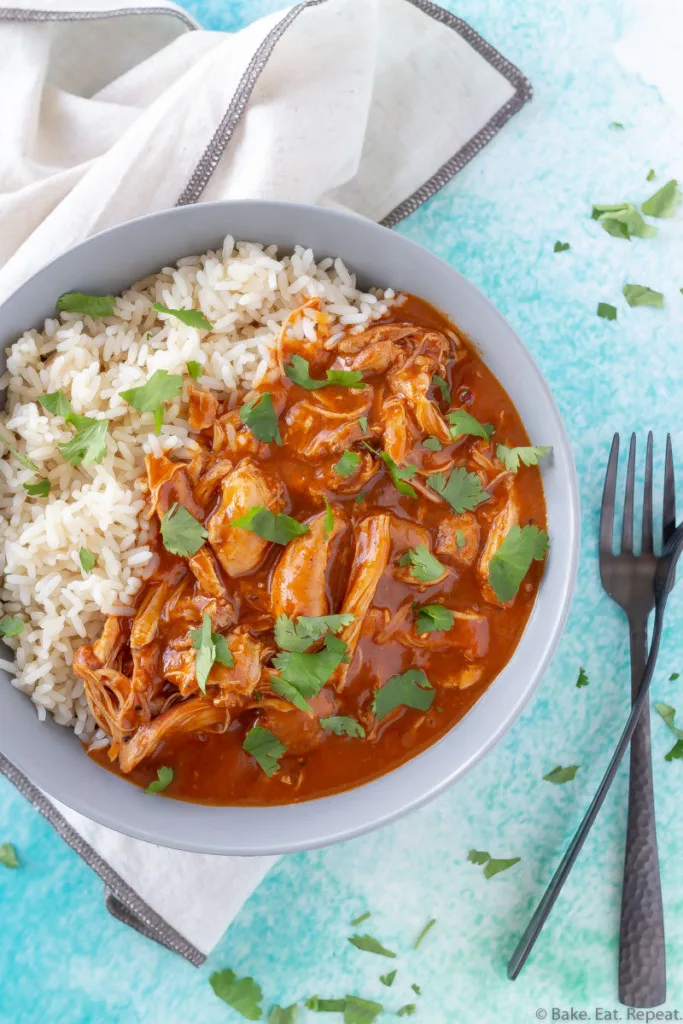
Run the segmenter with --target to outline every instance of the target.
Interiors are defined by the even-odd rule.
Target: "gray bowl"
[[[184,256],[220,246],[225,235],[292,248],[297,243],[313,248],[317,258],[339,255],[365,286],[372,284],[416,293],[448,314],[479,347],[486,362],[510,394],[533,442],[554,446],[553,458],[543,469],[551,545],[547,566],[535,608],[513,658],[468,714],[444,738],[406,764],[375,781],[341,794],[295,805],[267,808],[209,807],[152,797],[92,763],[71,731],[50,721],[41,723],[29,698],[12,687],[6,673],[0,671],[0,750],[40,787],[68,806],[113,829],[150,842],[195,852],[237,855],[272,854],[302,850],[351,838],[387,823],[441,793],[492,748],[519,715],[545,671],[563,630],[575,581],[579,546],[579,505],[577,481],[569,441],[549,388],[526,348],[497,310],[476,288],[449,265],[402,236],[360,218],[315,207],[261,200],[202,204],[171,210],[136,220],[94,236],[38,272],[0,308],[0,345],[4,368],[4,349],[26,329],[40,326],[54,311],[57,298],[67,290],[116,294],[140,278]]]

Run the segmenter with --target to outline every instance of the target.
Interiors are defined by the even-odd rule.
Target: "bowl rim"
[[[419,261],[458,284],[510,340],[526,376],[552,420],[554,457],[565,475],[559,482],[566,496],[561,566],[552,550],[530,619],[510,661],[459,723],[424,751],[377,779],[340,793],[294,804],[265,807],[208,806],[169,799],[151,802],[144,792],[93,764],[102,778],[92,783],[69,785],[69,773],[32,758],[32,746],[23,746],[0,714],[0,749],[15,766],[56,800],[100,824],[138,839],[184,851],[223,855],[270,855],[316,848],[351,839],[385,825],[440,795],[497,744],[521,713],[535,691],[550,662],[565,628],[577,576],[580,544],[580,507],[578,481],[570,442],[552,392],[529,350],[490,300],[458,270],[411,239],[352,213],[306,204],[266,200],[226,200],[165,210],[135,218],[93,235],[43,266],[0,305],[0,330],[4,314],[64,262],[91,248],[111,243],[142,226],[151,228],[165,221],[206,220],[207,239],[222,215],[259,213],[296,224],[301,219],[313,225],[327,221],[342,233],[358,233],[381,246],[386,243],[409,265]],[[455,766],[442,765],[428,784],[414,782],[427,761],[443,761],[446,747],[466,738],[467,723],[486,700],[518,656],[519,649],[540,609],[546,623],[532,667],[484,740],[474,744]],[[544,583],[549,571],[558,575],[559,601],[545,609],[542,604]],[[40,723],[29,700],[25,700],[37,724],[70,737],[72,731],[49,721]],[[304,835],[294,835],[288,819],[300,817],[308,824]],[[210,828],[205,823],[198,838],[191,829],[209,814],[214,819]],[[242,833],[255,820],[262,822],[248,839]],[[109,780],[126,788],[127,794],[116,796]],[[134,820],[126,820],[122,808],[135,808]],[[282,251],[298,243],[281,243]],[[289,838],[276,839],[283,828]],[[401,783],[410,782],[404,796]],[[260,229],[254,232],[254,239],[264,234]],[[160,804],[171,810],[159,813]],[[3,679],[0,690],[9,684]]]

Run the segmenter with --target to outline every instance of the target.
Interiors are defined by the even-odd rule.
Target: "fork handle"
[[[651,749],[649,707],[645,703],[631,741],[628,815],[621,911],[619,967],[619,998],[621,1003],[631,1007],[646,1008],[662,1005],[666,999],[666,969],[662,899],[656,831]],[[632,697],[635,702],[643,676],[647,657],[647,616],[629,619],[631,660]]]

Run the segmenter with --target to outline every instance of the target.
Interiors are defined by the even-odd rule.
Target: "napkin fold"
[[[416,210],[470,161],[532,95],[522,73],[461,20],[427,0],[310,0],[255,22],[236,34],[203,31],[184,10],[162,0],[149,7],[134,0],[121,7],[103,0],[39,0],[27,6],[0,7],[0,94],[11,97],[3,111],[3,145],[0,149],[0,302],[47,261],[94,233],[137,216],[178,205],[219,199],[268,198],[339,206],[391,226]],[[0,768],[105,882],[108,909],[119,919],[199,965],[273,863],[275,858],[232,858],[184,853],[137,841],[94,823],[48,797],[0,754]]]

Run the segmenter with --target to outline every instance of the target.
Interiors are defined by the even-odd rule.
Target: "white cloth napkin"
[[[182,9],[159,0],[150,8],[135,0],[120,8],[103,0],[30,0],[30,7],[0,8],[0,94],[9,99],[3,104],[3,144],[0,148],[0,302],[43,264],[91,234],[142,214],[196,201],[244,197],[294,200],[340,206],[391,225],[418,208],[486,145],[530,96],[530,87],[519,71],[464,23],[427,0],[311,0],[261,20],[234,34],[201,31]],[[106,881],[112,913],[200,964],[271,864],[272,858],[219,858],[162,849],[119,835],[50,800],[0,756],[0,767]]]

